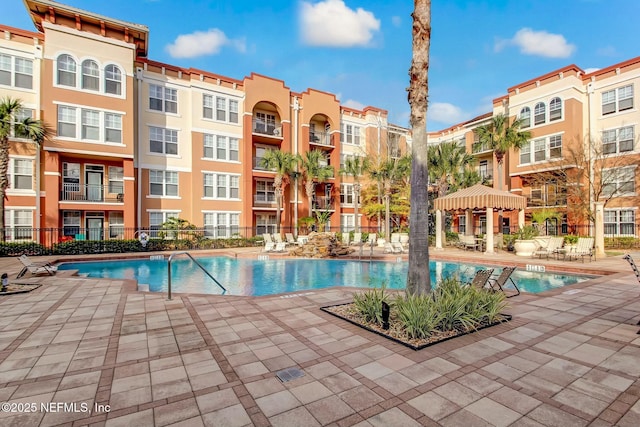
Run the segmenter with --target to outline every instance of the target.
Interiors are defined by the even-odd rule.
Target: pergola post
[[[595,202],[595,244],[596,256],[605,257],[604,238],[604,202]]]
[[[493,207],[486,207],[486,224],[487,228],[486,239],[486,249],[485,254],[494,254],[494,228]]]
[[[435,223],[436,228],[435,233],[435,250],[439,250],[443,249],[442,234],[442,211],[440,210],[436,210],[435,215],[436,213],[436,225]]]
[[[525,224],[525,213],[524,209],[520,209],[518,212],[518,226],[519,228],[523,228]]]
[[[466,209],[465,212],[465,222],[466,226],[465,231],[465,235],[474,235],[473,229],[473,213],[471,209]]]

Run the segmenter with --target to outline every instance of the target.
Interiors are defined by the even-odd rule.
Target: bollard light
[[[383,301],[382,304],[382,327],[385,331],[389,329],[389,325],[390,307],[387,303]]]
[[[8,275],[7,273],[3,273],[0,277],[2,286],[1,284],[0,292],[7,292],[8,279]]]

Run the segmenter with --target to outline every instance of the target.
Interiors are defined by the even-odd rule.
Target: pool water
[[[227,289],[227,295],[261,296],[289,292],[305,291],[336,286],[359,287],[376,287],[385,286],[390,289],[401,289],[405,288],[408,262],[368,262],[337,260],[310,260],[302,259],[270,260],[238,259],[226,257],[204,257],[196,259]],[[65,263],[58,266],[60,270],[77,269],[79,274],[83,274],[96,278],[135,279],[140,284],[148,284],[152,292],[167,292],[167,260],[136,260]],[[188,258],[172,259],[172,292],[220,294],[222,290]],[[536,293],[588,280],[586,276],[533,272],[516,270],[511,276],[521,291]],[[472,279],[476,271],[485,267],[477,265],[435,261],[430,261],[431,280],[434,285],[443,277],[457,277],[466,282]],[[493,273],[499,273],[499,268]]]

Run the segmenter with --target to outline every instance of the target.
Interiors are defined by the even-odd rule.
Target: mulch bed
[[[468,330],[435,331],[430,337],[422,339],[410,339],[402,330],[398,322],[394,322],[393,318],[390,319],[390,326],[388,330],[384,330],[380,325],[373,323],[366,322],[363,318],[357,311],[353,303],[342,304],[322,307],[320,309],[330,314],[347,321],[355,325],[413,349],[414,350],[419,350],[444,341],[481,330],[489,327],[498,325],[507,321],[511,320],[512,316],[504,314],[500,316],[502,320],[492,323],[481,324],[474,329]]]
[[[3,295],[8,295],[26,293],[30,292],[40,287],[42,284],[17,284],[13,283],[7,285],[7,292],[0,292],[0,296]]]

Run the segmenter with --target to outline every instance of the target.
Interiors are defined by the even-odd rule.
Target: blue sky
[[[411,54],[411,23],[412,1],[374,0],[272,0],[260,2],[253,0],[64,0],[66,4],[119,19],[146,25],[150,30],[149,59],[177,65],[198,68],[239,79],[255,72],[281,79],[294,91],[304,91],[309,87],[337,94],[343,104],[356,108],[371,105],[389,110],[392,123],[408,127],[409,106],[406,95]],[[584,69],[602,68],[640,55],[640,51],[634,47],[640,39],[640,26],[634,25],[632,17],[640,16],[640,0],[432,0],[432,36],[430,62],[428,127],[432,132],[491,111],[491,99],[506,93],[507,88],[566,65],[575,64]],[[2,24],[30,30],[35,29],[21,0],[3,0]]]

